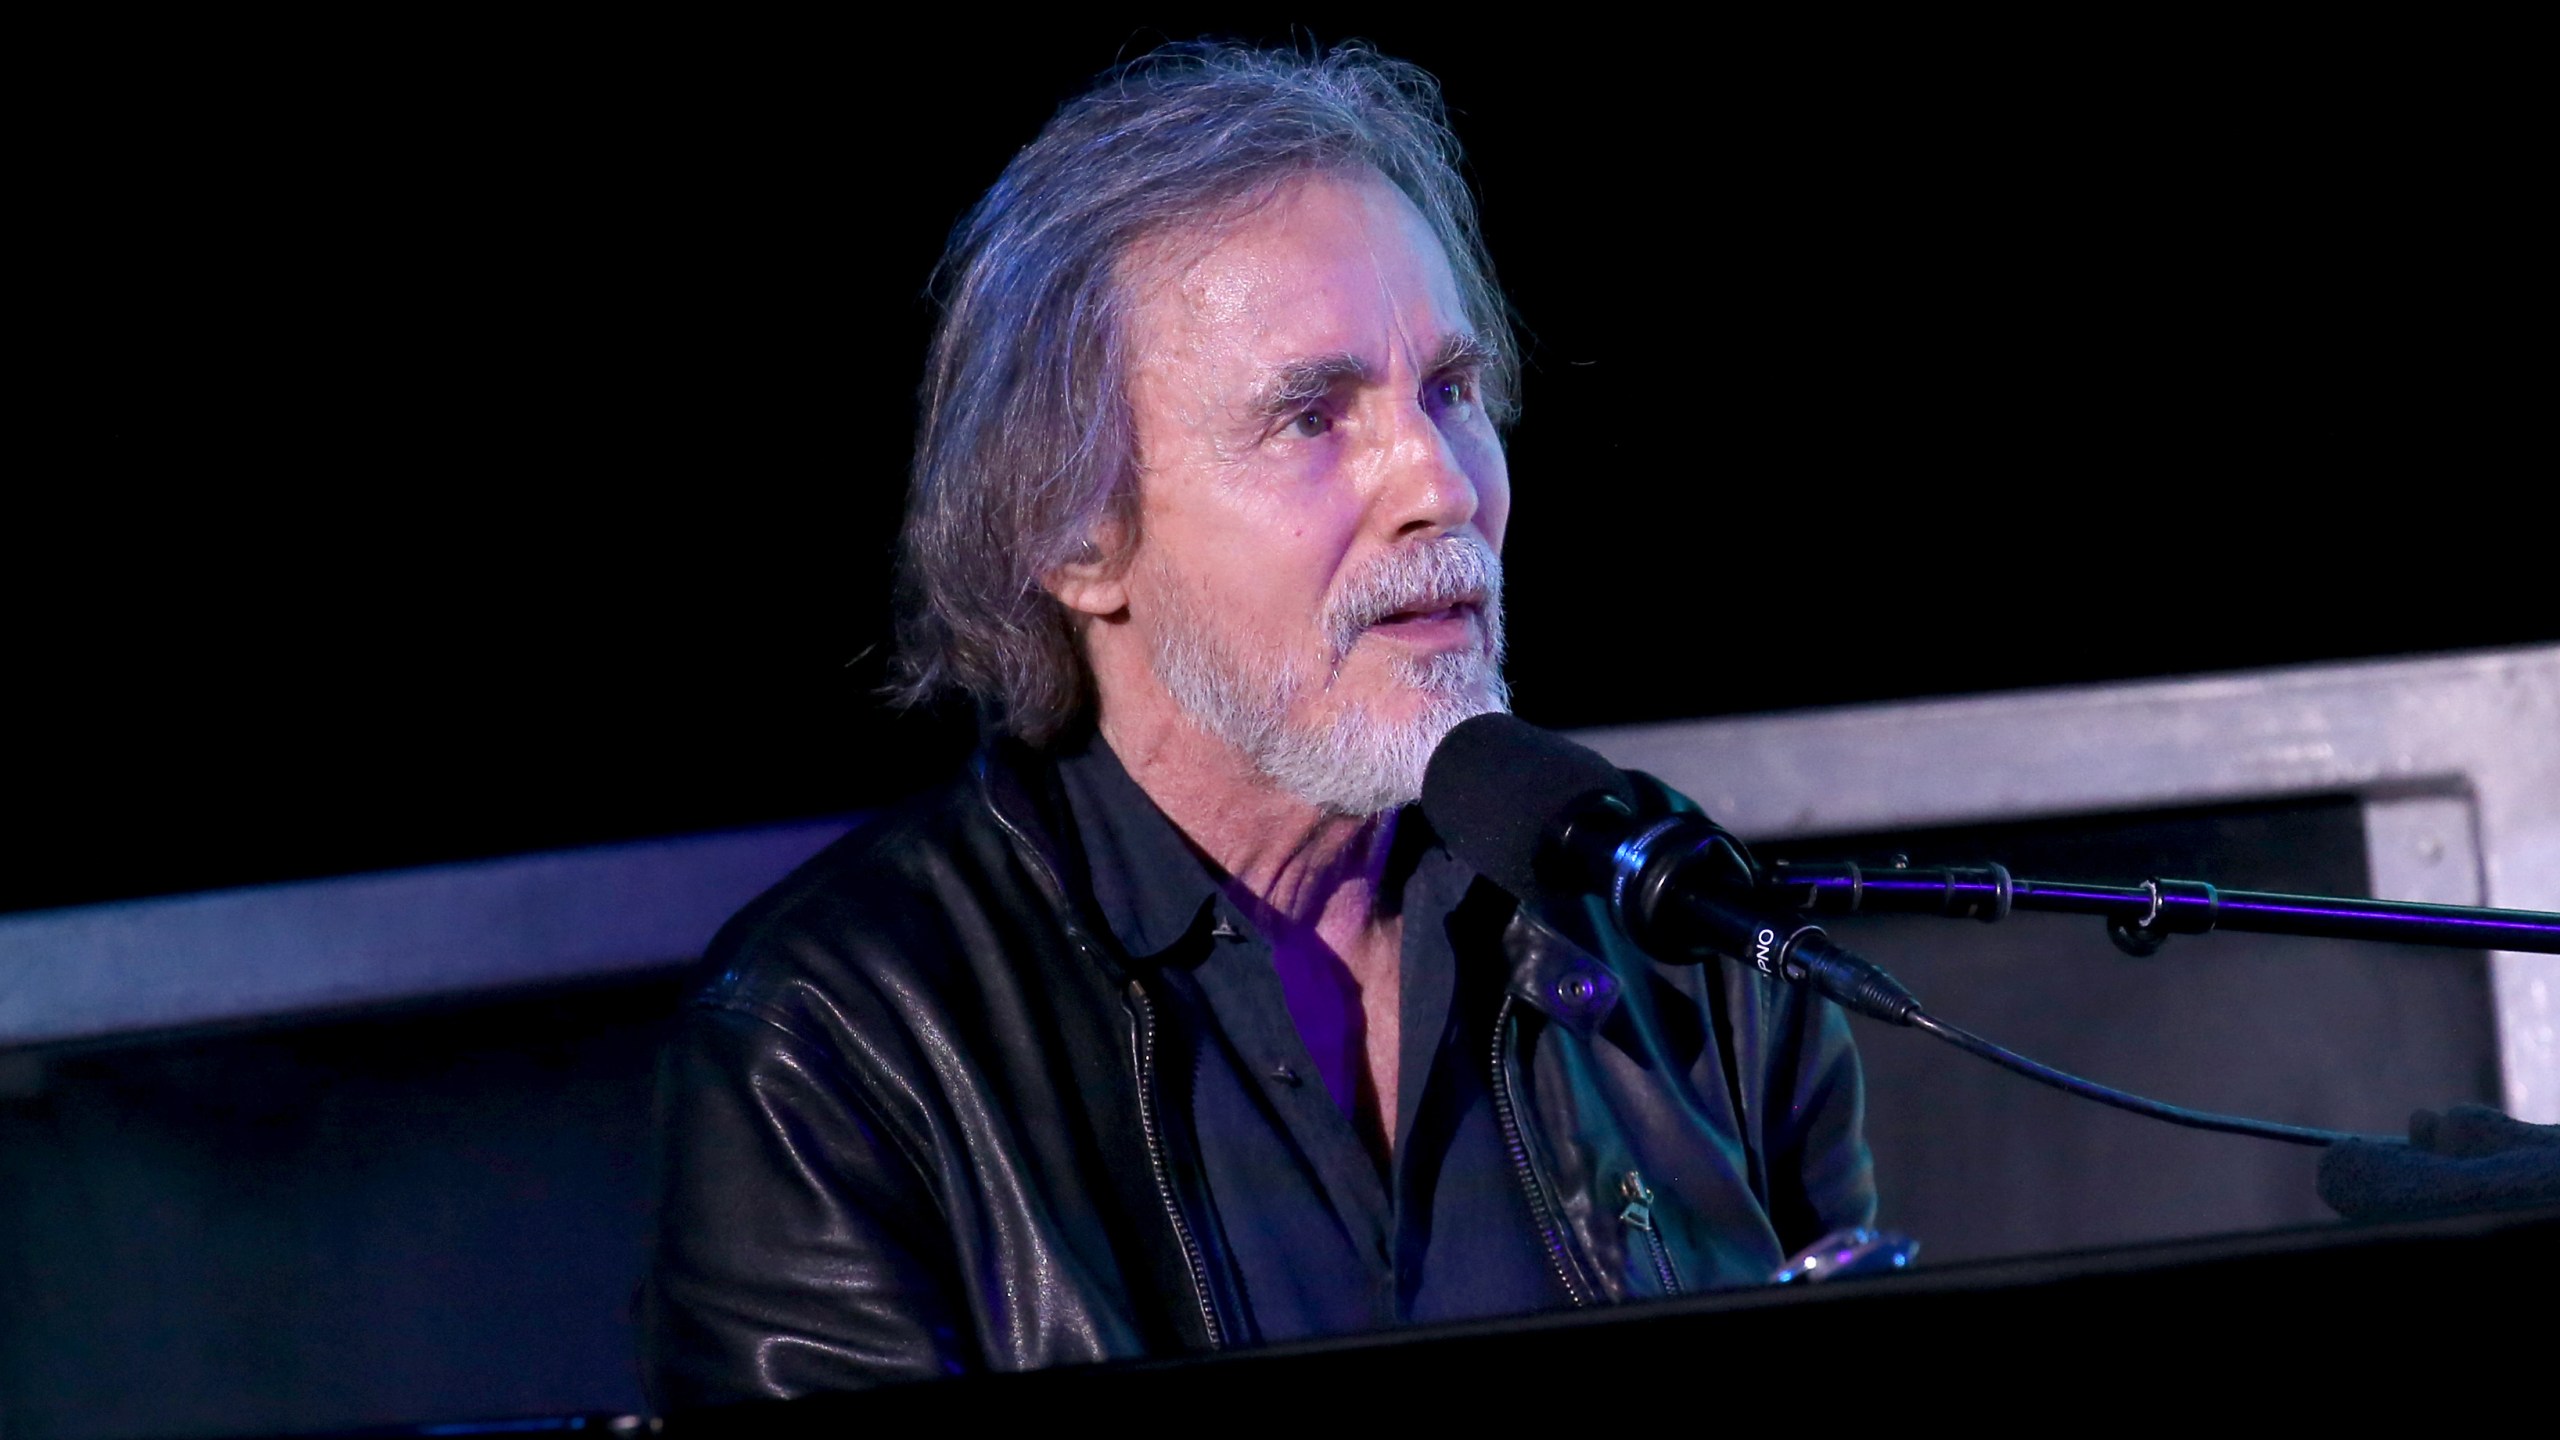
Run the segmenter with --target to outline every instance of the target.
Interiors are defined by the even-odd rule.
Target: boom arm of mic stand
[[[2222,889],[2205,882],[2154,878],[2133,887],[2018,879],[1999,864],[1927,868],[1862,866],[1854,862],[1774,863],[1762,871],[1760,893],[1768,901],[1811,913],[1908,913],[1996,921],[2019,909],[2101,916],[2117,946],[2139,956],[2153,953],[2174,934],[2202,934],[2216,929],[2560,955],[2560,913]]]

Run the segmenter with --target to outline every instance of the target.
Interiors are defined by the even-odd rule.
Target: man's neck
[[[1107,714],[1099,728],[1126,771],[1168,817],[1266,916],[1288,927],[1319,933],[1340,946],[1376,925],[1379,890],[1393,839],[1394,814],[1355,818],[1326,812],[1282,790],[1230,745],[1209,736],[1185,716],[1163,717],[1150,723],[1118,724]]]

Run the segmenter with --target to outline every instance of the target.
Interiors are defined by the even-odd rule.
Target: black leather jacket
[[[642,1298],[649,1370],[662,1407],[785,1396],[910,1378],[1218,1348],[1238,1332],[1239,1290],[1209,1224],[1191,1137],[1158,1088],[1168,1058],[1189,1053],[1156,979],[1117,950],[1094,908],[1053,768],[1033,752],[1003,745],[982,755],[966,778],[848,835],[730,922],[705,961],[718,972],[684,1014],[661,1080],[666,1145],[657,1258]],[[1577,1306],[1762,1282],[1788,1253],[1830,1230],[1871,1220],[1874,1202],[1855,1053],[1839,1010],[1738,964],[1664,965],[1568,918],[1541,921],[1503,902],[1499,941],[1511,973],[1487,1064],[1506,1142],[1561,1301]],[[1640,1168],[1651,1203],[1639,1211],[1623,1177]]]

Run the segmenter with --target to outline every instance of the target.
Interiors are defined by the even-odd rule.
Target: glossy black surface
[[[1672,1300],[1611,1312],[1449,1329],[1381,1342],[1303,1345],[1204,1361],[1113,1366],[941,1383],[669,1419],[669,1436],[798,1433],[899,1420],[1034,1415],[1056,1406],[1242,1406],[1302,1404],[1306,1395],[1430,1395],[1439,1418],[1550,1415],[1591,1400],[1530,1376],[1725,1374],[1736,1392],[1655,1399],[1647,1411],[1681,1417],[1731,1411],[1787,1413],[1821,1402],[1888,1404],[1905,1397],[2066,1417],[2196,1402],[2251,1411],[2273,1403],[2299,1414],[2383,1402],[2339,1367],[2378,1364],[2378,1374],[2424,1374],[2531,1361],[2542,1341],[2532,1327],[2494,1323],[2511,1305],[2560,1283],[2560,1211],[2529,1210],[2391,1226],[2332,1226],[2273,1235],[2048,1256],[1841,1282]]]

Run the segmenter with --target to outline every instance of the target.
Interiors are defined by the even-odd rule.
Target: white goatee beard
[[[1307,675],[1284,654],[1265,648],[1254,654],[1216,626],[1207,607],[1172,572],[1163,572],[1161,623],[1151,629],[1151,668],[1177,704],[1211,735],[1232,745],[1261,773],[1294,797],[1326,813],[1353,816],[1376,815],[1418,801],[1429,757],[1451,729],[1473,715],[1508,711],[1508,688],[1499,671],[1504,646],[1499,558],[1482,540],[1462,534],[1388,553],[1342,586],[1323,619],[1333,661],[1322,675]],[[1363,630],[1386,616],[1451,594],[1481,594],[1487,647],[1396,659],[1399,681],[1422,695],[1425,704],[1409,718],[1391,719],[1348,704],[1329,720],[1297,726],[1289,718],[1302,696],[1329,682]]]

